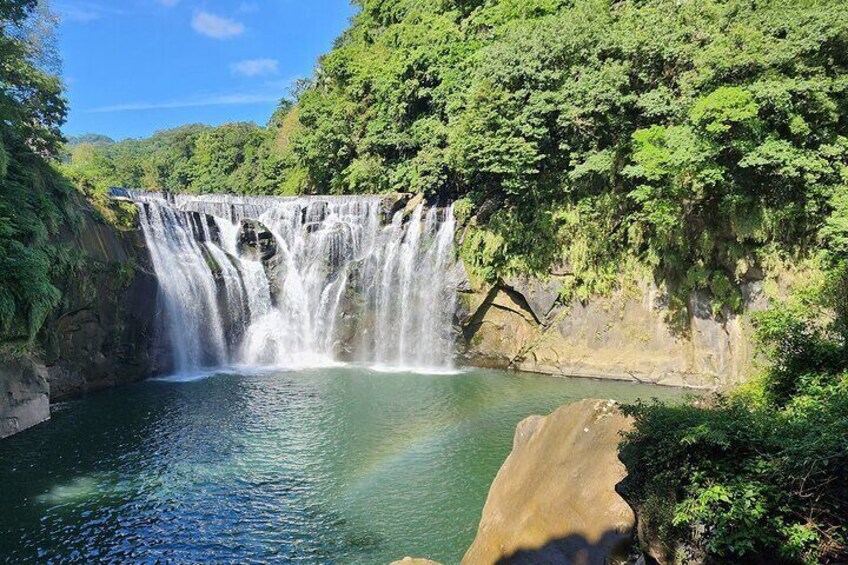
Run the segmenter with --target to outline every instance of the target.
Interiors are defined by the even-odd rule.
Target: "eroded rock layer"
[[[674,322],[665,298],[652,282],[644,282],[636,289],[618,291],[607,297],[597,297],[585,302],[577,300],[564,304],[559,299],[560,277],[552,276],[547,279],[515,278],[461,293],[465,309],[460,313],[465,362],[474,365],[560,375],[606,378],[701,388],[717,388],[741,382],[749,374],[753,358],[752,333],[748,314],[736,315],[726,311],[716,315],[711,311],[708,297],[697,294],[690,297],[685,319]],[[745,284],[745,312],[761,309],[765,303],[760,282]]]

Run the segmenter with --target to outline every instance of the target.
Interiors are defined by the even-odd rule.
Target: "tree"
[[[65,118],[66,108],[60,80],[45,67],[48,40],[45,36],[51,33],[49,14],[45,7],[39,8],[35,0],[4,0],[0,5],[0,131],[0,258],[0,336],[7,338],[32,338],[49,311],[59,301],[60,293],[50,280],[51,271],[57,264],[47,236],[57,229],[64,216],[63,209],[68,187],[52,168],[49,160],[58,155],[62,140],[59,129]],[[40,35],[36,37],[30,31],[37,28]]]

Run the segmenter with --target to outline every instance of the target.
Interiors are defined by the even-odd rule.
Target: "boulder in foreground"
[[[615,556],[628,548],[634,523],[633,511],[614,489],[627,473],[616,455],[621,431],[630,429],[632,421],[619,412],[614,401],[585,400],[561,407],[547,417],[531,416],[518,424],[512,451],[498,473],[489,493],[475,540],[463,559],[463,565],[525,565],[535,564],[591,565],[615,562]]]

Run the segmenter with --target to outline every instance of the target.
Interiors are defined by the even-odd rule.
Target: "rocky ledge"
[[[651,281],[644,281],[635,288],[618,291],[609,296],[563,302],[558,292],[566,275],[552,274],[546,278],[515,277],[473,289],[470,284],[461,290],[461,307],[457,317],[462,335],[464,362],[470,365],[560,375],[635,381],[682,387],[718,389],[739,383],[750,373],[754,351],[749,313],[765,307],[761,281],[752,281],[742,286],[745,299],[744,313],[739,315],[726,311],[714,314],[707,295],[700,293],[691,295],[684,317],[673,322],[667,298]]]
[[[518,424],[512,450],[497,475],[489,492],[475,539],[462,560],[462,565],[600,565],[626,562],[634,525],[634,513],[614,489],[627,472],[616,456],[621,432],[630,429],[632,421],[620,413],[615,402],[602,400],[584,400],[561,407],[548,416],[531,416]],[[392,565],[422,564],[433,565],[431,561],[407,558]]]

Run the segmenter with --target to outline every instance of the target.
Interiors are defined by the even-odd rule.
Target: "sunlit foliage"
[[[50,244],[50,235],[56,231],[65,216],[64,209],[69,186],[52,168],[50,161],[59,152],[62,140],[59,128],[64,120],[66,109],[60,79],[53,73],[55,66],[50,39],[53,21],[48,11],[34,0],[5,0],[0,3],[0,336],[3,340],[29,340],[37,331],[50,310],[58,303],[61,294],[51,281],[51,275],[62,263],[58,249]]]

